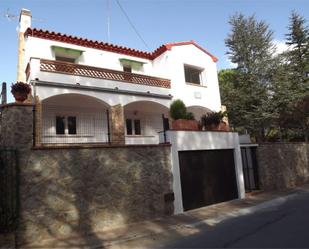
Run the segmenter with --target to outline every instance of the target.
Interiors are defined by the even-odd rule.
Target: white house
[[[176,99],[183,100],[189,111],[193,112],[197,120],[208,111],[220,111],[221,105],[216,66],[217,59],[211,54],[193,41],[165,44],[152,52],[146,52],[106,43],[39,29],[31,28],[31,12],[23,8],[20,19],[19,48],[18,79],[32,84],[33,91],[32,95],[36,97],[36,104],[40,106],[38,115],[42,122],[38,122],[40,144],[91,143],[107,143],[111,140],[127,144],[154,144],[159,143],[158,132],[163,130],[162,116],[169,117],[169,107],[172,101]]]
[[[221,111],[221,104],[216,66],[217,58],[193,41],[164,44],[152,52],[146,52],[106,43],[39,29],[31,28],[31,12],[23,8],[20,19],[18,71],[18,81],[25,81],[31,84],[35,115],[34,130],[34,147],[63,146],[69,148],[73,146],[91,147],[115,145],[141,145],[167,143],[161,147],[171,146],[171,169],[173,176],[173,195],[168,198],[174,199],[175,213],[223,201],[244,197],[244,189],[242,165],[238,134],[232,132],[182,131],[172,130],[162,133],[169,117],[169,107],[173,100],[181,99],[198,121],[207,111]]]

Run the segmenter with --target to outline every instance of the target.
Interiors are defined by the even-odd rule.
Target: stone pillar
[[[124,111],[123,106],[119,104],[111,107],[111,126],[110,124],[111,130],[111,140],[112,144],[117,145],[124,145],[125,143],[125,134],[124,115]]]
[[[2,117],[0,134],[1,136],[1,146],[8,147],[13,147],[20,151],[29,151],[33,144],[33,105],[24,103],[11,103],[2,106]]]

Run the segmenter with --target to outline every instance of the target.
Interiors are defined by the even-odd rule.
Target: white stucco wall
[[[87,86],[97,86],[111,88],[116,87],[120,89],[154,93],[159,94],[171,94],[174,99],[181,99],[185,102],[186,106],[200,106],[205,107],[213,111],[219,111],[221,106],[216,66],[211,57],[195,46],[191,44],[178,46],[173,46],[172,49],[165,52],[153,60],[148,60],[136,57],[119,54],[55,41],[47,40],[29,36],[26,40],[25,53],[25,68],[31,57],[31,71],[30,80],[38,78],[42,81],[47,81],[70,84],[74,84],[78,83]],[[135,73],[164,78],[171,80],[171,89],[113,81],[55,73],[41,72],[38,58],[54,60],[55,56],[51,48],[53,45],[81,50],[84,51],[82,55],[78,60],[79,64],[122,71],[122,66],[119,60],[121,58],[131,59],[145,63],[141,71],[132,71]],[[193,66],[204,69],[202,86],[189,84],[186,84],[184,73],[184,64]]]
[[[167,69],[171,80],[171,93],[174,99],[182,99],[187,106],[202,106],[214,111],[220,111],[221,105],[217,73],[216,64],[209,55],[206,54],[194,45],[183,45],[181,46],[174,46],[167,54],[167,64],[166,71]],[[204,69],[202,76],[202,86],[198,85],[187,84],[185,81],[184,64]]]
[[[241,153],[239,143],[238,133],[228,132],[217,132],[175,131],[170,130],[166,132],[167,136],[167,141],[172,144],[172,155],[171,159],[173,176],[173,188],[175,196],[174,207],[175,205],[175,214],[182,213],[183,211],[182,193],[181,188],[180,172],[178,152],[181,151],[204,150],[227,149],[234,149],[234,154],[235,168],[239,198],[245,198],[245,193],[244,182],[242,166]],[[161,132],[160,137],[160,141],[163,142],[163,137]]]

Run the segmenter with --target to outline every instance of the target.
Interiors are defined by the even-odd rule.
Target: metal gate
[[[183,205],[184,211],[209,205],[234,199],[238,197],[234,157],[234,150],[230,149],[223,149],[221,150],[211,150],[189,151],[179,151],[179,158],[180,172],[182,195]]]
[[[0,148],[0,232],[10,232],[15,230],[17,225],[18,211],[18,200],[19,202],[18,193],[18,174],[17,153],[15,149],[4,148]]]
[[[251,146],[249,147],[241,147],[241,153],[243,169],[245,188],[246,192],[250,192],[254,190],[258,190],[259,188],[258,168],[256,154],[256,147]]]

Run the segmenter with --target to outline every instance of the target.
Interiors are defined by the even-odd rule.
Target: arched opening
[[[192,112],[194,114],[195,120],[200,121],[202,116],[208,113],[213,112],[211,110],[205,107],[201,106],[189,106],[188,108],[187,106],[187,111],[190,112]]]
[[[41,137],[41,142],[44,144],[68,144],[91,143],[105,143],[109,141],[108,113],[109,107],[105,102],[90,96],[78,94],[63,94],[50,97],[42,101],[42,114]]]
[[[124,108],[125,130],[125,138],[126,144],[159,144],[159,133],[163,131],[163,117],[168,118],[169,114],[169,109],[165,106],[161,104],[155,102],[147,101],[138,101],[127,104]]]

